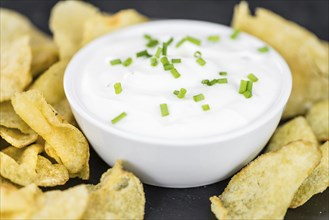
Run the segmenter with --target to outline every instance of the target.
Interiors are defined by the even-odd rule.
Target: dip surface
[[[275,103],[279,97],[281,91],[282,71],[277,55],[271,47],[268,52],[261,52],[257,49],[264,47],[264,43],[244,33],[240,33],[235,39],[230,39],[233,29],[220,25],[206,22],[171,20],[167,21],[156,21],[130,27],[103,37],[93,42],[80,52],[88,54],[79,68],[79,78],[76,83],[76,93],[83,108],[100,122],[116,129],[139,135],[158,138],[196,138],[214,136],[245,128],[266,113]],[[175,79],[169,71],[165,71],[159,58],[158,66],[151,66],[150,58],[142,57],[136,57],[136,53],[147,49],[149,54],[154,55],[158,47],[162,47],[162,42],[168,41],[172,36],[173,42],[168,46],[167,55],[169,61],[174,58],[180,58],[182,63],[173,64],[181,76]],[[251,73],[258,77],[258,81],[253,83],[252,97],[246,98],[238,92],[241,80],[248,80],[247,75]],[[187,35],[201,40],[201,46],[186,42],[177,48],[176,44]],[[228,83],[209,86],[200,82],[205,79],[218,79],[227,78]],[[111,66],[110,61],[116,59],[125,60],[130,57],[134,60],[127,68],[121,64]],[[148,41],[143,36],[147,34],[160,41],[159,45],[152,48],[145,47]],[[196,51],[200,51],[206,63],[203,67],[197,63],[194,55]],[[183,99],[179,99],[172,91],[184,88],[188,91]],[[160,107],[161,103],[166,103],[170,114],[164,118],[161,114]],[[113,125],[111,120],[123,112],[128,115]],[[122,91],[119,95],[115,93],[114,84],[121,82]],[[208,36],[219,35],[221,39],[217,42],[208,41]],[[200,94],[204,95],[205,99],[198,102],[193,101],[193,96]],[[210,110],[204,111],[202,106],[206,104],[210,105]],[[221,76],[218,72],[227,72],[227,76]]]

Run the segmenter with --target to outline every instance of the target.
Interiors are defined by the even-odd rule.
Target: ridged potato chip
[[[121,161],[117,161],[114,167],[102,175],[101,182],[97,185],[93,186],[89,186],[90,196],[87,209],[83,216],[83,219],[143,219],[144,215],[145,202],[145,198],[142,184],[137,177],[136,177],[131,173],[123,170]]]
[[[276,151],[261,155],[257,159],[253,161],[232,178],[225,190],[219,197],[215,196],[211,197],[211,209],[218,219],[283,219],[286,212],[293,198],[295,193],[303,182],[319,163],[321,158],[321,154],[317,146],[310,142],[295,141],[289,144]]]
[[[295,208],[300,206],[307,202],[312,196],[316,194],[321,193],[329,187],[329,142],[327,141],[326,143],[319,147],[322,153],[322,158],[320,163],[313,171],[303,183],[299,188],[294,197],[292,202],[290,206],[291,208]]]
[[[148,20],[145,16],[132,9],[125,9],[127,10],[122,10],[112,15],[102,14],[101,13],[97,14],[86,21],[84,26],[83,35],[82,45],[84,45],[96,38],[107,33],[114,31],[120,28],[139,23],[144,22]]]
[[[95,7],[87,3],[79,1],[70,1],[62,1],[57,3],[53,8],[51,12],[50,19],[50,28],[53,33],[55,42],[59,50],[60,59],[70,58],[80,49],[82,41],[82,35],[85,22],[94,16],[98,13],[98,9]]]
[[[317,145],[317,140],[311,128],[308,123],[304,117],[300,116],[293,119],[285,123],[285,124],[278,128],[276,130],[269,142],[266,148],[266,152],[277,150],[290,142],[298,140],[304,140],[309,141]]]
[[[329,71],[328,62],[329,58],[328,43],[320,41],[315,35],[304,28],[294,23],[289,21],[270,11],[260,8],[256,9],[255,16],[252,16],[246,2],[241,2],[235,9],[233,19],[232,26],[257,37],[269,44],[281,54],[287,62],[292,72],[293,80],[293,84],[292,93],[287,104],[283,117],[286,118],[300,114],[304,114],[311,105],[316,102],[323,99],[328,99],[329,95]]]
[[[29,37],[26,35],[19,38],[11,43],[5,43],[1,40],[0,51],[0,102],[10,100],[11,97],[17,92],[23,91],[30,83],[32,79],[32,76],[30,71],[31,61],[32,60],[31,49],[29,41]]]
[[[66,122],[63,119],[45,100],[39,90],[30,90],[26,92],[17,94],[13,97],[12,102],[14,108],[17,114],[37,133],[53,148],[63,164],[67,169],[71,176],[78,176],[84,179],[89,179],[89,167],[88,163],[89,159],[89,146],[87,140],[77,128]]]
[[[306,116],[306,119],[310,125],[316,136],[319,141],[328,141],[329,139],[329,100],[325,100],[315,104],[309,111]]]

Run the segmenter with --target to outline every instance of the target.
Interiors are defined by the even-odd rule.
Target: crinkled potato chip
[[[107,33],[114,31],[120,28],[139,23],[144,22],[148,20],[146,17],[139,13],[135,10],[131,9],[125,9],[127,10],[122,10],[118,12],[113,15],[101,14],[97,14],[86,21],[84,27],[83,34],[83,38],[82,45],[84,45],[96,38]]]
[[[0,11],[1,41],[1,45],[11,43],[25,35],[30,36],[30,43],[32,56],[31,71],[34,77],[45,70],[58,59],[58,54],[56,46],[52,40],[47,36],[43,33],[35,28],[31,23],[28,18],[14,11],[7,9],[2,8]]]
[[[277,50],[284,58],[287,62],[292,72],[293,80],[293,86],[291,95],[284,113],[285,118],[305,113],[312,104],[323,99],[328,99],[329,95],[329,66],[329,59],[328,42],[321,42],[315,35],[304,28],[279,16],[272,12],[261,8],[256,9],[255,16],[251,15],[246,2],[241,2],[235,9],[232,23],[233,27],[253,35],[263,40]]]
[[[51,12],[50,19],[50,28],[52,31],[54,36],[54,40],[59,50],[60,59],[70,58],[81,48],[83,30],[85,22],[94,16],[99,13],[97,8],[87,3],[79,1],[72,1],[62,1],[57,3],[53,8]]]
[[[117,161],[114,167],[102,175],[101,182],[95,186],[89,186],[90,196],[87,209],[82,219],[108,219],[111,217],[115,219],[143,219],[144,215],[145,201],[145,197],[142,185],[138,178],[131,173],[123,170],[121,161]]]
[[[328,141],[329,139],[329,100],[325,100],[315,104],[309,111],[306,116],[306,119],[310,125],[316,136],[319,141]]]
[[[311,128],[308,123],[304,117],[300,116],[293,119],[285,123],[285,124],[278,128],[276,130],[269,142],[269,143],[266,148],[266,152],[277,150],[290,142],[298,140],[304,140],[309,141],[317,145],[317,140]]]
[[[15,110],[18,115],[37,133],[53,148],[60,159],[69,172],[71,176],[78,176],[84,179],[89,179],[89,168],[88,164],[89,158],[89,146],[87,140],[77,128],[66,122],[58,114],[45,100],[41,93],[37,90],[31,90],[29,91],[17,94],[12,99],[12,103]]]
[[[31,61],[32,57],[31,54],[31,50],[28,36],[24,36],[11,43],[6,43],[6,44],[1,41],[0,54],[1,54],[0,59],[0,102],[8,100],[17,92],[23,91],[29,84],[32,80],[32,76],[30,72]]]
[[[322,158],[320,163],[313,171],[303,183],[299,188],[295,195],[290,207],[293,208],[299,207],[309,200],[312,196],[316,194],[321,193],[329,187],[329,142],[327,141],[326,143],[319,147],[322,153]]]
[[[297,141],[289,144],[276,151],[261,155],[244,168],[237,174],[233,177],[224,191],[219,197],[215,196],[210,198],[212,203],[211,208],[218,219],[283,219],[286,212],[293,198],[295,193],[303,182],[319,163],[321,158],[321,154],[317,146],[310,142]]]

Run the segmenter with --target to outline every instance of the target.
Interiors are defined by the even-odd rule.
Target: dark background
[[[223,191],[229,180],[224,181],[207,186],[187,189],[169,189],[144,185],[146,196],[146,212],[145,219],[169,220],[180,219],[215,219],[210,210],[209,196],[218,195]],[[122,0],[90,0],[88,1],[106,12],[115,12],[121,9],[133,8],[151,18],[180,18],[204,20],[229,25],[232,17],[233,7],[240,1],[236,0],[209,0],[189,1],[185,0],[171,1]],[[329,38],[328,29],[329,0],[249,0],[249,5],[253,11],[256,7],[263,7],[271,10],[290,20],[294,21],[312,31],[319,37],[328,41]],[[55,0],[0,0],[1,7],[13,9],[27,16],[39,28],[49,33],[48,22],[50,10],[57,1]],[[295,209],[289,209],[285,219],[329,219],[329,189],[323,193],[315,196],[302,207]],[[101,175],[108,167],[97,155],[92,149],[90,162],[91,170],[91,177],[88,183],[97,184]],[[72,186],[82,181],[76,179],[71,181],[65,187]]]

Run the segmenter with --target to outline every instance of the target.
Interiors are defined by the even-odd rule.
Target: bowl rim
[[[153,137],[145,135],[141,135],[126,131],[121,130],[101,123],[97,119],[86,112],[76,99],[73,89],[74,81],[74,73],[75,65],[79,64],[77,61],[84,51],[91,47],[95,44],[100,43],[114,33],[119,33],[132,27],[152,25],[167,23],[177,24],[178,23],[188,23],[217,26],[223,28],[228,28],[234,30],[231,27],[217,23],[205,21],[184,19],[165,19],[161,20],[158,20],[146,22],[145,23],[132,25],[126,28],[123,28],[117,31],[100,36],[82,48],[73,56],[65,70],[64,79],[64,91],[68,101],[73,111],[77,113],[87,121],[107,133],[111,133],[117,136],[134,141],[151,144],[171,146],[194,146],[202,144],[206,144],[217,143],[231,139],[233,139],[246,134],[265,124],[281,111],[281,114],[290,96],[292,88],[292,75],[288,65],[286,62],[276,50],[269,46],[271,50],[282,69],[283,83],[275,101],[276,105],[272,105],[269,111],[262,115],[244,128],[239,128],[231,132],[217,135],[192,138],[173,138]],[[264,45],[268,45],[268,44],[254,36],[248,34],[244,32],[244,34],[259,41],[264,43]]]

